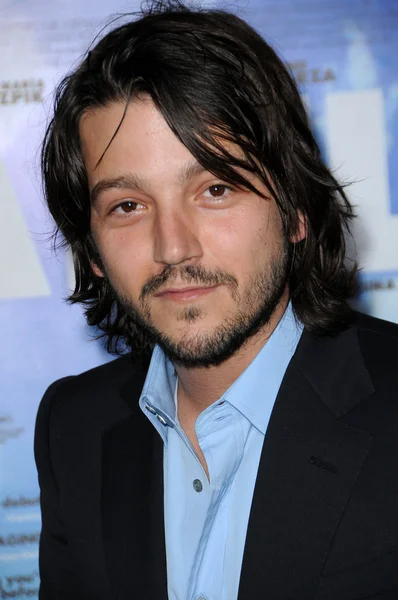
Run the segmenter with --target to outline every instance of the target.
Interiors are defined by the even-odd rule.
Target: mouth
[[[162,299],[170,300],[176,302],[180,302],[193,301],[197,299],[201,298],[213,292],[219,285],[213,286],[200,286],[196,287],[192,286],[188,286],[183,288],[168,288],[159,292],[160,293],[155,294],[155,297]]]

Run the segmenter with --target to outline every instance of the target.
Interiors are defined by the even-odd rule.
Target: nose
[[[155,222],[154,231],[154,261],[166,265],[177,265],[187,261],[191,261],[198,259],[202,256],[202,249],[197,228],[193,220],[192,215],[186,215],[180,210],[174,210],[172,211],[158,211]]]

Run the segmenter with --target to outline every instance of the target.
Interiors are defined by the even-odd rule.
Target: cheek
[[[263,256],[269,257],[270,260],[279,255],[283,246],[283,238],[284,240],[282,221],[279,213],[275,206],[271,204],[271,209],[261,223],[261,224],[257,229],[257,234],[253,246],[258,248],[259,253]]]
[[[120,229],[94,237],[107,275],[113,286],[118,291],[128,295],[138,295],[142,286],[150,274],[150,248],[144,241],[139,239],[126,227],[125,230]]]
[[[278,253],[281,246],[281,224],[278,213],[274,214],[265,207],[260,205],[259,210],[244,210],[232,215],[230,219],[221,221],[207,231],[207,246],[210,250],[212,262],[221,268],[230,272],[241,278],[246,276],[250,276],[257,267],[271,260]]]

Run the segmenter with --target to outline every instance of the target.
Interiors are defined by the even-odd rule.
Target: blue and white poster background
[[[0,0],[0,325],[2,336],[0,361],[0,598],[36,598],[38,585],[37,546],[40,523],[37,480],[32,453],[33,426],[38,404],[45,389],[55,379],[68,374],[77,373],[109,359],[99,343],[92,341],[79,308],[66,305],[63,300],[72,284],[70,260],[66,254],[55,255],[48,240],[52,227],[42,202],[37,164],[40,142],[51,107],[51,95],[55,84],[76,62],[95,35],[107,21],[110,13],[135,11],[139,3],[68,0]],[[362,310],[398,322],[398,5],[395,0],[280,0],[234,0],[230,8],[251,22],[277,49],[294,70],[325,157],[341,179],[355,182],[349,192],[360,216],[354,232],[360,262],[363,268],[360,304]]]

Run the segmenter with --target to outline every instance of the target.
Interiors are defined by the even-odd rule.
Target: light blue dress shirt
[[[196,434],[209,469],[209,480],[178,420],[177,413],[177,379],[174,368],[159,347],[155,347],[140,400],[140,406],[164,440],[164,505],[168,590],[169,600],[237,600],[240,574],[250,510],[262,447],[272,409],[286,369],[295,351],[303,328],[295,319],[290,303],[272,335],[248,367],[223,395],[200,414],[195,425]]]

